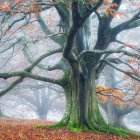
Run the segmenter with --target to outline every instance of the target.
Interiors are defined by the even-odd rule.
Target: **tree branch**
[[[52,34],[52,33],[47,26],[40,14],[37,16],[37,20],[43,32],[47,35]],[[62,43],[60,37],[62,36],[50,36],[50,40],[51,39],[58,44],[61,45]]]
[[[0,97],[3,96],[3,95],[11,90],[17,85],[24,80],[23,79],[21,76],[20,78],[19,78],[11,84],[5,89],[1,91],[0,92]]]
[[[38,75],[32,74],[30,73],[35,66],[38,65],[39,62],[48,56],[58,52],[61,52],[62,50],[62,48],[59,48],[59,49],[49,52],[41,56],[35,61],[33,62],[31,66],[27,67],[26,69],[22,71],[12,72],[4,73],[0,73],[0,78],[2,78],[6,79],[12,77],[20,76],[20,78],[19,78],[4,90],[3,89],[0,93],[0,96],[4,95],[6,93],[12,89],[18,84],[21,82],[22,82],[23,79],[28,77],[34,79],[38,80],[52,83],[56,84],[61,85],[61,80],[57,80],[49,78],[43,77]]]
[[[115,69],[127,75],[133,79],[134,79],[140,82],[140,76],[136,76],[135,73],[129,72],[121,69],[115,66],[108,61],[107,60],[103,60],[101,61],[106,63]]]
[[[88,54],[108,54],[119,53],[123,53],[123,54],[131,57],[135,57],[139,59],[140,59],[140,54],[135,54],[122,49],[122,47],[121,47],[117,49],[112,50],[114,49],[110,50],[98,50],[96,49],[92,51],[86,51],[86,50],[81,52],[78,57],[79,59],[85,55]]]
[[[120,33],[121,31],[134,28],[140,26],[140,10],[138,13],[134,15],[131,19],[123,23],[122,23],[119,25],[113,28],[112,31],[116,34]]]
[[[39,64],[42,60],[51,55],[62,52],[62,48],[57,49],[52,51],[50,51],[40,56],[38,59],[34,60],[33,57],[32,58],[27,49],[29,47],[25,46],[23,50],[23,52],[26,57],[28,61],[28,62],[32,64],[28,69],[29,70],[36,66],[37,66],[42,69],[47,70],[51,70],[51,67],[47,67],[41,64]]]
[[[61,85],[61,84],[60,80],[51,79],[51,78],[44,77],[34,74],[31,73],[26,71],[19,71],[15,72],[10,72],[4,73],[0,73],[0,78],[7,79],[8,78],[15,77],[19,76],[18,77],[20,76],[22,78],[27,78],[27,77],[38,80],[52,83],[56,84]]]
[[[82,20],[84,20],[88,17],[100,7],[104,0],[99,0],[97,4],[93,7],[91,9],[87,9],[87,10],[82,17]]]

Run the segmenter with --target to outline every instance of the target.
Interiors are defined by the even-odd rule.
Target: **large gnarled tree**
[[[118,34],[122,31],[138,27],[140,24],[139,15],[140,17],[140,12],[137,8],[136,14],[130,19],[114,27],[111,27],[112,20],[114,19],[114,16],[123,2],[123,0],[113,0],[111,3],[107,0],[67,0],[63,1],[55,0],[49,1],[39,0],[33,1],[33,3],[21,1],[19,2],[15,0],[13,4],[9,0],[9,4],[5,2],[1,8],[1,13],[5,15],[1,17],[1,28],[5,23],[9,25],[1,30],[1,40],[4,40],[4,37],[11,32],[9,32],[14,25],[21,22],[21,26],[25,26],[31,22],[38,22],[42,30],[47,35],[43,38],[50,38],[61,47],[45,53],[35,60],[30,54],[28,48],[28,43],[33,40],[28,40],[23,37],[18,38],[12,45],[4,50],[5,51],[11,48],[18,42],[22,42],[24,46],[23,50],[24,54],[27,58],[31,65],[23,70],[14,72],[0,73],[0,77],[5,79],[13,77],[19,77],[10,85],[4,90],[0,92],[0,97],[12,89],[18,84],[23,81],[24,78],[30,78],[59,85],[59,86],[63,87],[65,93],[66,99],[66,111],[60,123],[57,124],[57,126],[65,126],[71,129],[77,130],[78,129],[87,129],[96,131],[113,132],[119,133],[116,129],[106,123],[100,113],[96,96],[96,81],[106,65],[109,65],[117,70],[138,81],[140,81],[139,69],[137,70],[127,63],[120,58],[128,58],[132,57],[138,59],[140,58],[140,52],[138,48],[133,51],[126,49],[124,42],[122,47],[114,48],[109,49],[109,45],[114,42],[123,43],[116,39]],[[59,28],[60,26],[60,32],[55,34],[51,32],[42,17],[41,13],[46,10],[54,6],[60,17]],[[61,79],[56,79],[50,78],[33,73],[33,70],[36,66],[44,70],[50,71],[58,69],[63,71],[65,73]],[[39,62],[51,55],[58,53],[62,53],[63,57],[58,64],[51,66],[46,67]],[[98,19],[97,32],[97,39],[95,45],[93,45],[88,41],[93,33],[92,24],[96,23],[94,20],[95,15]],[[19,15],[21,17],[16,18],[10,23],[6,22],[15,14]],[[115,57],[111,54],[123,54],[124,57],[118,58]],[[118,67],[116,66],[120,64],[127,65],[123,68]],[[35,14],[36,20],[32,20],[32,14]],[[39,42],[36,39],[33,43]],[[23,25],[23,21],[26,20]],[[126,69],[124,68],[129,67]]]

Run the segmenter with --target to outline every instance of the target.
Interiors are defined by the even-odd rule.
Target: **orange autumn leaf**
[[[0,121],[0,140],[121,140],[140,140],[138,139],[140,138],[135,135],[127,135],[123,137],[121,137],[118,135],[111,134],[98,132],[94,133],[95,132],[85,131],[81,131],[77,133],[71,132],[66,128],[61,128],[57,129],[51,128],[37,128],[34,126],[47,126],[52,125],[57,122],[53,122],[38,120],[30,120],[16,119],[8,118],[10,119],[5,118],[1,118]]]
[[[13,0],[14,2],[19,4],[20,2],[21,4],[22,0]]]
[[[4,3],[0,3],[0,10],[7,12],[8,12],[12,9],[10,9],[10,5],[6,2],[2,2]]]
[[[124,102],[120,100],[126,96],[123,92],[121,92],[118,90],[102,86],[96,86],[97,97],[99,101],[99,102],[106,103],[109,101],[110,101],[115,104],[117,105],[124,106]]]

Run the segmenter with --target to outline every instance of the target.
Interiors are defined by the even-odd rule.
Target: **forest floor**
[[[0,118],[0,140],[140,140],[140,137],[134,136],[136,135],[132,135],[125,137],[121,138],[121,137],[115,135],[102,133],[81,132],[76,132],[78,133],[72,132],[71,132],[63,128],[59,129],[41,128],[34,128],[34,126],[41,125],[45,126],[46,125],[50,125],[54,123],[54,122],[45,121],[39,120],[32,120],[14,119]]]

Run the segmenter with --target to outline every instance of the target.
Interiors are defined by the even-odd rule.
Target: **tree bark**
[[[97,100],[96,93],[96,86],[95,82],[96,78],[96,70],[94,66],[94,57],[93,55],[91,56],[85,56],[84,60],[82,61],[87,62],[87,61],[90,63],[86,63],[86,68],[88,68],[88,72],[87,73],[83,73],[78,69],[80,69],[78,64],[73,65],[71,72],[69,76],[64,78],[63,81],[63,85],[62,83],[65,92],[66,100],[66,111],[64,116],[62,120],[55,126],[65,126],[72,130],[77,131],[83,129],[81,130],[107,131],[110,129],[100,113]],[[72,71],[75,70],[77,71]]]

